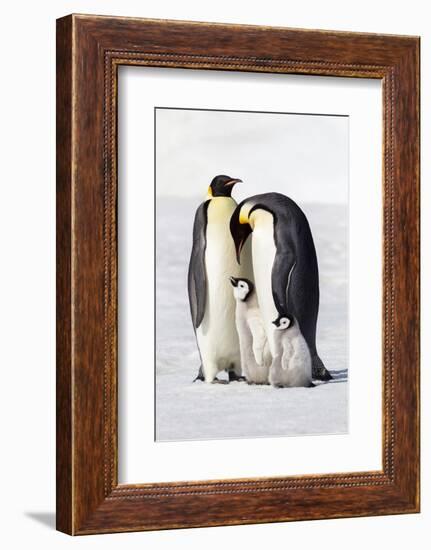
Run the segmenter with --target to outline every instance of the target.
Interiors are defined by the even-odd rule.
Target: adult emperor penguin
[[[207,198],[198,208],[195,216],[193,232],[193,242],[188,275],[188,289],[191,314],[201,359],[201,366],[197,378],[208,383],[217,381],[217,373],[227,369],[230,381],[241,379],[241,366],[239,340],[235,324],[235,300],[232,292],[229,276],[251,278],[252,270],[250,252],[244,249],[241,259],[241,266],[237,261],[236,251],[230,232],[230,220],[237,204],[231,196],[233,186],[242,180],[224,175],[214,177],[209,187]]]
[[[299,328],[307,343],[312,361],[312,371],[314,379],[327,380],[332,378],[319,356],[316,347],[316,327],[319,305],[319,282],[317,258],[311,231],[306,216],[293,200],[280,193],[266,193],[247,198],[238,205],[231,219],[230,225],[239,263],[241,251],[249,236],[252,232],[252,250],[254,277],[259,304],[264,320],[272,355],[275,356],[274,329],[273,321],[280,317],[293,316],[299,324]]]

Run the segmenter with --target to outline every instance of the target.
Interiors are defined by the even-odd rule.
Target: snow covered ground
[[[347,321],[348,309],[347,207],[340,205],[300,204],[309,219],[315,242],[319,262],[321,303],[318,324],[318,348],[320,356],[335,379],[311,389],[276,389],[269,386],[250,386],[244,383],[208,385],[200,382],[192,383],[198,371],[199,357],[190,317],[187,290],[187,273],[194,213],[200,199],[157,198],[156,289],[156,440],[161,441],[177,440],[266,437],[313,434],[346,433],[348,429],[348,346]]]

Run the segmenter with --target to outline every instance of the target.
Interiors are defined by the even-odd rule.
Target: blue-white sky
[[[157,108],[156,113],[156,187],[158,196],[184,196],[203,197],[212,178],[220,173],[243,179],[244,183],[236,186],[234,196],[238,200],[250,195],[271,191],[278,191],[288,195],[298,202],[346,203],[348,199],[348,138],[349,126],[348,117],[215,111],[163,109]]]

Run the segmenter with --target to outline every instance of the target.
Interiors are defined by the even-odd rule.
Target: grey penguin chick
[[[312,361],[310,351],[295,319],[289,315],[280,316],[273,323],[275,326],[274,337],[275,354],[272,361],[269,374],[269,380],[270,384],[276,387],[313,387],[312,378]]]
[[[236,302],[235,321],[239,339],[241,360],[242,369],[248,383],[255,384],[268,384],[269,369],[272,361],[270,350],[264,327],[264,322],[259,307],[255,290],[254,285],[249,279],[230,277],[230,281],[233,287],[233,292]]]

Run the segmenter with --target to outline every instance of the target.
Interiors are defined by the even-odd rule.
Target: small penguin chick
[[[281,351],[282,349],[283,361],[281,361],[281,365],[284,370],[287,370],[289,366],[289,359],[293,356],[294,350],[292,346],[292,339],[283,339],[283,334],[278,333],[275,339],[278,345],[278,349]],[[283,315],[279,315],[273,323],[276,331],[282,331],[286,330],[294,325],[294,318],[288,314]]]
[[[229,277],[230,281],[233,287],[233,293],[236,300],[236,310],[235,314],[236,328],[238,333],[240,345],[241,362],[242,368],[248,382],[254,384],[267,384],[269,368],[272,360],[261,314],[258,304],[253,282],[248,279],[242,278]]]
[[[302,334],[299,326],[294,317],[288,314],[280,315],[273,323],[275,327],[274,333],[275,353],[271,366],[269,376],[269,380],[272,385],[276,387],[313,387],[311,379],[312,376],[311,371],[312,367],[311,358],[307,344]]]

